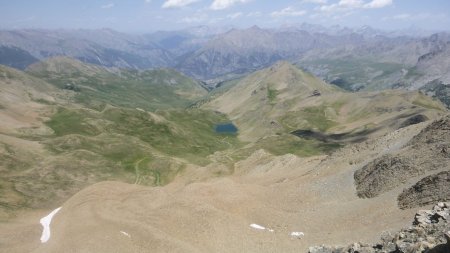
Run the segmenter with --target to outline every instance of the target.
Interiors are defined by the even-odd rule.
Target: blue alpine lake
[[[230,123],[223,123],[221,124],[217,124],[215,125],[215,129],[216,133],[233,134],[237,133],[238,131],[238,129],[234,124]]]

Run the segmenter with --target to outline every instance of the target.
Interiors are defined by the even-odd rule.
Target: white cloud
[[[363,1],[361,0],[340,0],[338,4],[338,6],[345,8],[358,8],[362,6],[363,5]]]
[[[214,0],[214,2],[212,3],[210,8],[214,10],[219,10],[226,9],[236,4],[242,3],[246,3],[252,0]]]
[[[364,2],[361,1],[363,0],[341,0],[337,3],[328,5],[324,5],[320,7],[320,10],[328,12],[337,11],[354,9],[363,7]]]
[[[205,21],[205,18],[203,17],[186,17],[180,20],[182,21],[179,23],[200,23]]]
[[[325,5],[320,6],[319,10],[327,12],[344,11],[349,11],[357,9],[372,9],[383,8],[393,4],[393,0],[372,0],[368,2],[366,2],[362,0],[341,0],[338,2],[333,4]]]
[[[246,15],[248,17],[261,17],[262,15],[262,13],[258,11],[254,12],[251,12]]]
[[[237,12],[232,14],[227,15],[227,18],[232,19],[236,19],[242,16],[244,14],[241,12]]]
[[[178,23],[185,23],[189,24],[196,23],[205,23],[209,20],[209,16],[205,13],[201,11],[196,11],[194,14],[189,16],[185,17],[178,21]]]
[[[275,11],[271,13],[271,16],[274,17],[288,17],[301,16],[307,13],[303,10],[297,10],[291,7],[287,7],[279,11]]]
[[[322,4],[327,4],[328,0],[302,0],[302,3],[306,3],[319,4],[324,5]]]
[[[152,0],[145,0],[145,3],[151,3]]]
[[[100,7],[103,9],[109,9],[115,7],[115,4],[114,3],[111,3],[103,5]]]
[[[449,18],[446,14],[432,13],[411,13],[413,14],[405,13],[401,13],[396,15],[392,16],[383,17],[382,20],[385,21],[397,20],[400,21],[421,20],[425,20],[429,21],[432,20],[436,22],[442,22],[447,19]]]
[[[186,6],[199,1],[200,0],[166,0],[162,6],[162,8],[178,8]]]
[[[364,5],[365,8],[383,8],[385,7],[393,4],[393,0],[372,0],[372,1]]]

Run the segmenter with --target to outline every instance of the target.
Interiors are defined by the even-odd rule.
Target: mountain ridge
[[[180,108],[186,107],[207,94],[206,90],[201,83],[190,78],[170,68],[166,68],[147,70],[132,70],[116,68],[108,68],[91,64],[87,64],[80,61],[65,57],[57,57],[55,58],[50,58],[45,61],[36,63],[27,68],[27,72],[33,75],[56,85],[61,88],[75,91],[75,99],[85,104],[89,105],[91,98],[100,102],[130,107],[152,110],[166,108],[173,106]],[[102,105],[97,103],[91,105],[97,107]],[[113,96],[108,95],[112,92],[118,93]],[[127,83],[128,87],[123,84]]]
[[[438,102],[431,100],[421,93],[396,90],[379,92],[369,92],[349,93],[335,86],[328,84],[308,73],[287,62],[279,62],[271,67],[258,71],[241,80],[227,91],[215,97],[201,107],[220,111],[228,115],[241,129],[241,137],[246,136],[251,139],[283,132],[301,129],[306,130],[318,130],[322,132],[330,131],[336,133],[350,132],[372,125],[373,117],[381,117],[377,121],[390,121],[393,127],[397,119],[423,113],[423,107],[434,108],[438,111],[445,111],[444,107]],[[421,101],[427,101],[421,105]]]

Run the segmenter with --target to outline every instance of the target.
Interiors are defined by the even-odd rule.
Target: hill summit
[[[333,85],[328,84],[311,74],[285,61],[281,61],[272,66],[256,72],[242,79],[224,93],[216,96],[202,107],[219,111],[229,115],[231,119],[237,123],[241,131],[241,139],[252,140],[276,134],[292,132],[298,130],[310,130],[325,133],[339,134],[365,130],[374,130],[396,125],[395,121],[402,120],[414,115],[422,113],[427,114],[445,110],[442,104],[418,92],[412,92],[397,90],[392,90],[380,92],[347,92]]]

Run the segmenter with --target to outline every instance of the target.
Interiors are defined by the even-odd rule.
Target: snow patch
[[[121,231],[119,232],[126,236],[130,238],[131,238],[131,235],[124,231]]]
[[[304,233],[302,232],[291,232],[290,236],[291,235],[293,237],[299,238],[299,239],[303,237],[304,235]]]
[[[51,212],[50,214],[40,219],[40,223],[43,227],[43,229],[42,234],[40,239],[41,241],[41,243],[45,243],[49,240],[51,235],[50,226],[53,216],[62,208],[60,207]]]
[[[250,228],[251,227],[255,229],[261,230],[265,230],[266,228],[260,225],[256,224],[250,224]]]
[[[101,60],[99,56],[97,56],[97,58],[101,65],[105,65],[102,60]]]

